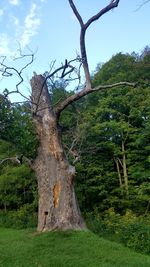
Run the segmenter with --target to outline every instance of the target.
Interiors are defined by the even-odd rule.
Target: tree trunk
[[[31,79],[32,93],[32,101],[33,117],[39,140],[38,154],[33,166],[37,176],[38,184],[39,203],[38,216],[38,231],[56,230],[79,229],[86,228],[76,201],[73,183],[73,181],[75,174],[75,168],[69,164],[62,147],[61,142],[61,137],[57,123],[57,120],[52,108],[51,101],[47,86],[44,83],[44,77],[41,75],[36,75]]]
[[[115,159],[116,166],[117,168],[117,172],[119,180],[119,183],[120,187],[122,193],[123,191],[123,187],[121,173],[120,174],[119,160],[117,159]]]
[[[122,156],[123,170],[124,181],[126,194],[127,196],[129,194],[128,187],[128,176],[127,169],[126,160],[125,149],[125,145],[123,141],[122,142]]]

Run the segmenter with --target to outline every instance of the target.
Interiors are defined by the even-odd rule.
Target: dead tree
[[[53,107],[50,95],[46,83],[45,78],[41,75],[36,75],[31,79],[32,95],[32,100],[34,104],[32,105],[33,117],[39,138],[40,143],[38,151],[38,155],[34,163],[34,168],[36,172],[38,181],[39,205],[38,230],[42,231],[58,229],[84,229],[85,225],[80,212],[75,196],[73,183],[75,175],[75,167],[70,165],[65,155],[61,141],[61,134],[58,127],[59,119],[62,111],[69,105],[86,95],[93,92],[119,86],[133,86],[135,85],[127,82],[122,82],[110,85],[98,86],[92,89],[85,43],[85,37],[86,31],[91,24],[109,11],[117,7],[119,3],[119,0],[114,0],[92,17],[85,23],[84,22],[75,5],[72,0],[68,0],[69,4],[73,11],[81,26],[80,39],[80,44],[81,60],[85,76],[85,85],[82,90],[70,96],[55,107]],[[61,72],[61,77],[64,77],[75,70],[71,65],[71,63],[66,60],[65,64],[55,71],[55,73],[51,73],[46,79],[50,78],[57,72]]]
[[[88,94],[97,91],[115,87],[126,86],[134,86],[135,84],[127,82],[122,82],[109,85],[100,85],[94,88],[92,88],[85,43],[85,39],[86,31],[92,23],[111,10],[117,7],[120,1],[118,0],[111,0],[109,4],[98,12],[95,16],[92,16],[85,24],[75,5],[73,0],[67,0],[81,26],[80,39],[80,51],[81,55],[77,59],[81,67],[82,64],[85,76],[85,84],[82,89],[71,95],[61,102],[59,102],[57,106],[53,106],[50,93],[49,93],[46,81],[58,73],[60,78],[64,78],[68,77],[76,71],[75,67],[73,67],[73,62],[76,60],[67,61],[55,70],[48,74],[46,78],[44,76],[35,74],[31,79],[32,97],[31,96],[33,117],[39,140],[38,154],[32,166],[36,172],[38,183],[39,204],[38,217],[38,231],[62,230],[71,229],[83,229],[86,227],[80,212],[75,195],[74,188],[75,167],[70,165],[63,148],[61,138],[61,133],[59,129],[59,119],[62,111],[74,102]],[[22,76],[19,71],[19,76]]]

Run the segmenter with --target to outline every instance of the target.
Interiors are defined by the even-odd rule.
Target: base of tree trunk
[[[37,231],[40,232],[55,231],[65,231],[69,230],[82,231],[86,230],[87,228],[84,222],[82,223],[74,224],[68,223],[56,224],[52,226],[51,225],[49,226],[47,225],[46,227],[42,228],[39,226],[37,227]]]
[[[38,183],[39,206],[38,215],[38,231],[43,232],[43,231],[64,230],[81,230],[86,229],[86,227],[76,200],[73,181],[75,174],[75,168],[69,164],[65,157],[61,157],[53,154],[48,151],[41,146],[40,147],[38,156],[35,163],[35,167],[37,175]],[[49,147],[47,143],[47,147]]]
[[[53,198],[51,202],[51,198],[50,196],[49,198],[49,202],[53,205],[50,205],[48,209],[44,208],[47,206],[45,201],[44,199],[40,197],[39,200],[38,224],[37,231],[39,232],[52,231],[59,230],[57,231],[74,230],[85,230],[86,226],[83,219],[79,209],[75,198],[74,189],[72,188],[73,190],[71,195],[71,199],[70,197],[68,202],[68,199],[67,194],[69,191],[66,194],[66,198],[64,198],[62,193],[62,197],[60,200],[59,198],[59,203],[55,203],[55,195],[53,194],[52,198]],[[63,203],[61,203],[61,199],[62,199],[63,199]]]

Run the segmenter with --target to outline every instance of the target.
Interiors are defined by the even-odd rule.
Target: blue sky
[[[29,81],[33,70],[40,74],[49,69],[49,65],[54,59],[58,65],[67,58],[68,60],[76,57],[76,53],[79,52],[79,26],[78,22],[74,16],[67,0],[0,0],[0,56],[7,56],[9,60],[17,53],[18,45],[18,41],[22,48],[22,50],[28,53],[27,46],[31,49],[36,52],[36,59],[30,68],[25,72],[26,86],[29,87]],[[92,24],[87,33],[86,41],[90,70],[93,72],[99,62],[105,62],[111,58],[111,56],[119,52],[131,53],[132,51],[139,52],[147,45],[150,45],[150,36],[149,32],[150,26],[150,21],[149,17],[150,9],[150,3],[145,4],[141,9],[137,10],[143,0],[121,0],[118,8],[106,14],[98,21]],[[110,0],[73,0],[85,21],[91,16],[98,12],[100,9],[110,2]],[[7,87],[14,86],[13,81],[4,79],[0,85],[0,91]]]

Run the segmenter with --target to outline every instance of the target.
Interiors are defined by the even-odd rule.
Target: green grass
[[[22,230],[6,229],[0,228],[0,267],[35,267],[33,266],[42,267],[111,267],[150,267],[150,257],[142,254],[135,253],[119,244],[104,239],[97,236],[90,232],[52,232],[40,234],[37,234],[32,231],[26,230]]]

